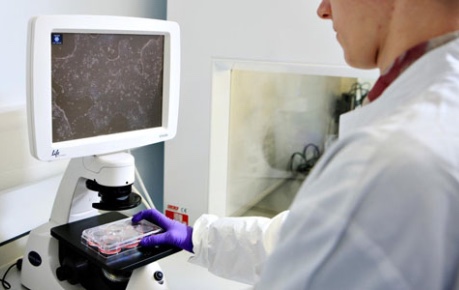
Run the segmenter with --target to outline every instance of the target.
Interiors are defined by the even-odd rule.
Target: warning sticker
[[[179,207],[171,205],[168,205],[166,211],[165,209],[165,214],[167,217],[180,222],[187,225],[189,224],[189,217],[187,213],[186,215],[186,210],[182,209],[181,211]],[[177,212],[180,211],[182,212]]]

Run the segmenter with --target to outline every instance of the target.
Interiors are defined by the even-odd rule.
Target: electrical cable
[[[369,83],[363,83],[363,84],[356,82],[351,87],[348,93],[348,94],[352,96],[351,105],[351,110],[362,105],[364,99],[365,99],[369,92],[371,88],[371,84]]]
[[[146,209],[151,209],[151,207],[149,203],[147,201],[142,193],[135,187],[133,187],[134,192],[140,193],[138,194],[140,195],[142,204],[144,205]]]
[[[137,183],[140,185],[140,190],[139,190],[135,187],[134,186],[134,190],[140,193],[142,204],[148,209],[152,209],[150,208],[156,209],[154,203],[151,198],[140,174],[137,167],[135,167],[135,175]],[[132,152],[130,149],[126,151],[130,154],[132,154]]]
[[[297,173],[308,174],[315,164],[321,155],[319,147],[317,145],[310,143],[304,147],[302,152],[296,152],[291,155],[289,163],[288,170]]]
[[[9,266],[0,280],[1,284],[4,289],[11,289],[11,285],[6,279],[6,277],[9,272],[12,268],[16,266],[19,270],[21,269],[22,265],[22,259],[20,259],[16,261],[17,262]]]
[[[154,209],[156,208],[153,201],[152,200],[148,191],[138,170],[136,166],[135,172],[136,178],[136,179],[140,185],[142,191],[145,198],[146,198],[148,205],[149,203],[149,208],[153,208]]]

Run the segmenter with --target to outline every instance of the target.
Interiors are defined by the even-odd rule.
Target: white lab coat
[[[342,117],[339,140],[324,154],[299,191],[282,226],[275,249],[265,262],[254,263],[258,270],[247,273],[258,275],[263,264],[262,275],[255,289],[262,289],[375,290],[403,289],[424,290],[459,289],[457,280],[459,267],[459,40],[455,40],[431,51],[413,64],[387,88],[383,95],[373,102]],[[200,221],[196,227],[195,250],[197,255],[205,253],[201,261],[215,273],[228,273],[254,252],[261,252],[262,243],[238,244],[238,237],[245,239],[246,233],[264,234],[256,226],[244,228],[237,224],[222,226]],[[226,245],[228,237],[235,234],[233,251],[220,251],[220,240]],[[212,241],[205,240],[212,235]]]
[[[193,227],[193,249],[195,256],[190,259],[191,262],[208,268],[210,272],[222,277],[250,284],[254,284],[258,279],[267,256],[273,249],[277,241],[281,227],[288,214],[287,210],[271,219],[262,217],[239,217],[219,218],[213,215],[203,215],[196,222]]]

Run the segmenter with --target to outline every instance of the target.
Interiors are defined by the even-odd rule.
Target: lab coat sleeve
[[[228,217],[222,218],[212,215],[204,215],[199,218],[194,225],[193,238],[193,250],[195,255],[190,258],[190,262],[206,267],[212,273],[221,277],[245,283],[254,284],[259,278],[262,268],[267,256],[271,253],[278,239],[278,235],[282,224],[288,215],[288,210],[279,214],[271,219],[262,217]]]

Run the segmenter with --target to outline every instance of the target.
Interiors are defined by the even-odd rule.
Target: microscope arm
[[[135,176],[135,166],[134,157],[130,154],[124,152],[105,155],[75,158],[70,161],[59,186],[53,207],[50,220],[59,225],[96,215],[97,211],[91,205],[100,200],[96,192],[87,189],[86,184],[87,180],[95,181],[102,185],[110,187],[125,186],[133,183]]]

